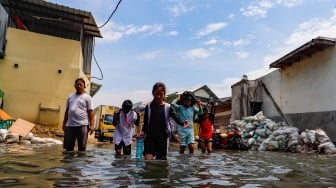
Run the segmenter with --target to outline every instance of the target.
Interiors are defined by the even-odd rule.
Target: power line
[[[105,26],[110,20],[114,14],[117,10],[122,0],[119,0],[118,4],[117,2],[117,5],[111,14],[108,19],[104,24],[97,28],[101,28]],[[94,76],[89,78],[95,78],[101,80],[103,80],[104,76],[103,77],[103,73],[99,65],[97,60],[96,59],[94,52],[93,53],[93,58],[101,74],[101,78],[95,77]],[[95,45],[95,41],[93,45],[94,47]]]
[[[94,52],[92,54],[95,62],[100,72],[101,76],[101,78],[99,78],[94,76],[90,77],[90,79],[93,78],[95,78],[99,80],[103,80],[104,77],[103,74],[101,67],[99,65],[97,60],[96,59]],[[93,46],[95,46],[95,40],[92,42],[94,42]]]
[[[104,24],[97,28],[101,28],[105,26],[110,20],[114,14],[117,10],[119,6],[119,4],[120,4],[122,0],[119,0],[118,4],[117,5],[113,11],[108,19]]]

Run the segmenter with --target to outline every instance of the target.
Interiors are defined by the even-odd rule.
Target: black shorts
[[[115,150],[119,150],[122,149],[123,150],[123,154],[126,155],[130,155],[131,153],[131,144],[127,146],[126,147],[123,141],[121,141],[120,144],[116,145],[118,144],[115,144]]]
[[[144,155],[148,154],[152,154],[155,158],[155,159],[166,160],[167,158],[167,150],[168,150],[167,146],[168,142],[167,139],[163,139],[161,138],[157,139],[145,138],[144,143]]]

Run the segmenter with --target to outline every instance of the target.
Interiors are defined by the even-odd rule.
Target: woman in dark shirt
[[[144,117],[144,124],[142,130],[141,136],[145,136],[144,145],[144,155],[146,160],[151,160],[155,157],[157,159],[166,160],[167,156],[168,145],[172,128],[172,125],[170,121],[170,117],[173,118],[176,123],[183,126],[183,122],[179,116],[175,111],[173,107],[172,109],[169,104],[164,101],[166,93],[166,88],[164,84],[160,82],[154,84],[152,92],[154,98],[152,102],[146,106]]]

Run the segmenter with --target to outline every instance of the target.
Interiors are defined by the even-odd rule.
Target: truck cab
[[[113,142],[113,135],[115,130],[115,126],[113,125],[114,113],[120,108],[116,107],[107,105],[101,105],[94,109],[95,119],[95,138],[100,142],[107,142],[105,141]]]

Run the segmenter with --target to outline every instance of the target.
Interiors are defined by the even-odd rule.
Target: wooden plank
[[[9,129],[8,131],[10,132],[19,134],[19,135],[24,137],[25,136],[32,130],[35,125],[36,124],[34,124],[30,122],[19,118],[19,119],[16,120]]]

